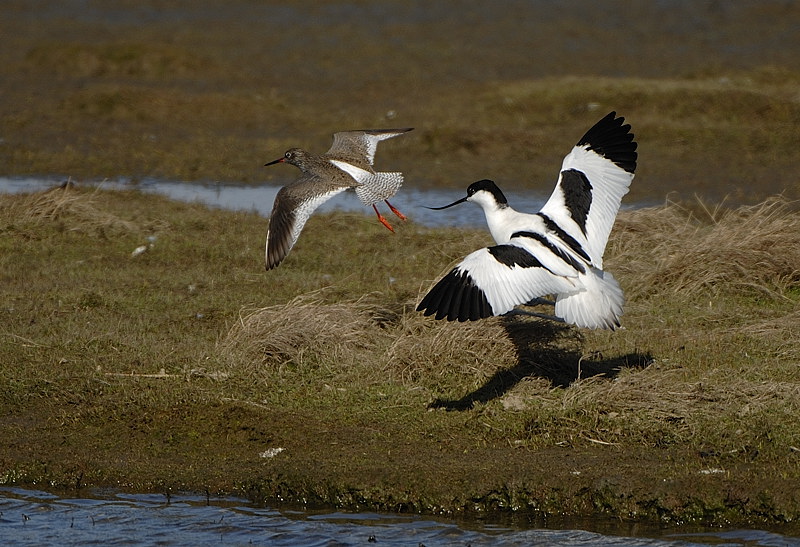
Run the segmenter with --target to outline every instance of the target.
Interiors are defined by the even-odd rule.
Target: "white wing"
[[[354,180],[360,184],[363,184],[371,179],[374,173],[341,160],[330,159],[329,161],[335,166],[350,175]]]
[[[636,145],[628,125],[623,125],[624,118],[615,118],[613,111],[591,128],[581,140],[563,160],[558,182],[553,193],[540,212],[555,222],[560,228],[581,245],[589,256],[593,265],[602,269],[603,253],[623,197],[629,190],[636,165]]]
[[[520,305],[540,296],[574,291],[577,273],[573,269],[571,278],[555,274],[542,263],[549,260],[540,260],[515,240],[508,244],[480,249],[470,254],[428,292],[417,307],[417,311],[425,311],[425,315],[436,314],[436,319],[444,318],[461,321],[474,320],[495,315],[501,315]]]

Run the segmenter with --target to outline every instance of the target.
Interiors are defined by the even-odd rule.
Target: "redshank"
[[[520,213],[511,208],[502,192],[492,180],[481,180],[468,186],[467,196],[441,209],[467,201],[476,203],[482,207],[495,245],[478,250],[468,255],[430,290],[416,309],[439,319],[466,321],[502,314],[546,295],[556,295],[555,317],[545,316],[582,327],[614,329],[619,326],[623,303],[623,291],[610,272],[603,271],[603,253],[623,196],[627,193],[633,179],[638,157],[631,127],[613,111],[591,128],[564,159],[555,191],[537,214]]]
[[[407,133],[414,128],[396,129],[377,129],[338,132],[333,135],[333,144],[325,154],[317,155],[298,148],[291,148],[280,158],[266,164],[288,163],[299,168],[302,172],[295,181],[281,188],[276,196],[268,227],[265,257],[267,270],[277,267],[294,246],[305,223],[316,208],[334,196],[346,190],[353,189],[363,205],[372,205],[379,221],[393,233],[393,228],[377,208],[376,203],[383,200],[398,218],[405,220],[405,216],[387,201],[396,194],[403,182],[403,175],[399,172],[377,172],[372,168],[378,142]]]

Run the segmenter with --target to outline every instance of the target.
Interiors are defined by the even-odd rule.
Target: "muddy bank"
[[[411,440],[394,425],[373,421],[354,426],[338,423],[321,424],[318,416],[263,409],[232,403],[201,406],[182,404],[154,415],[130,416],[124,423],[90,426],[83,433],[47,432],[29,425],[13,450],[3,446],[3,484],[37,485],[80,492],[81,488],[103,486],[167,493],[191,491],[243,495],[257,503],[338,507],[342,509],[449,515],[473,518],[515,518],[543,522],[574,518],[609,518],[663,525],[776,525],[796,522],[800,511],[795,479],[787,481],[781,462],[762,462],[754,454],[751,461],[672,448],[660,450],[607,446],[532,450],[503,443],[491,445],[465,438],[455,429],[448,440],[425,435]],[[29,423],[42,421],[35,413],[17,417]]]

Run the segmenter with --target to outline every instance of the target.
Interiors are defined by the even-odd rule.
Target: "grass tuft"
[[[335,363],[339,366],[351,367],[365,360],[365,356],[386,343],[385,339],[388,335],[382,325],[386,320],[387,311],[361,301],[349,302],[324,303],[319,292],[301,295],[284,304],[246,311],[228,333],[221,347],[221,352],[235,352],[235,360],[246,360],[257,366],[273,367],[279,369],[286,366],[304,367],[324,363]]]
[[[626,290],[630,297],[663,292],[693,296],[708,292],[718,294],[722,291],[733,291],[739,294],[756,294],[779,299],[784,293],[800,287],[800,216],[791,213],[798,205],[780,197],[773,197],[757,205],[730,209],[719,206],[712,207],[700,201],[693,207],[672,203],[662,207],[637,210],[620,215],[609,252],[614,269],[624,273],[628,279]]]
[[[106,210],[97,207],[91,193],[75,190],[69,181],[61,185],[42,192],[30,194],[20,205],[23,214],[19,216],[23,222],[28,221],[35,224],[44,223],[55,223],[68,230],[86,233],[140,233],[141,227],[136,223],[122,218]]]

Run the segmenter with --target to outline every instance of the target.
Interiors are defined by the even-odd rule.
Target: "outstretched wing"
[[[476,320],[494,315],[501,315],[540,296],[574,291],[578,272],[564,261],[562,257],[551,254],[549,250],[541,254],[541,248],[527,238],[513,238],[509,243],[480,249],[470,254],[434,286],[421,301],[416,310],[428,315],[435,314],[435,318],[461,321]]]
[[[636,169],[637,155],[637,144],[628,124],[623,124],[624,118],[617,118],[615,112],[611,112],[591,128],[564,159],[558,181],[553,193],[540,212],[583,248],[596,268],[602,268],[603,253],[623,197],[628,191]]]
[[[412,128],[402,128],[400,129],[383,129],[361,130],[338,132],[333,135],[333,143],[326,155],[346,161],[358,167],[365,168],[373,165],[378,142],[401,135],[414,129]]]
[[[276,268],[288,254],[296,242],[306,222],[316,208],[334,196],[344,191],[346,187],[333,188],[321,193],[312,192],[315,182],[319,180],[316,176],[311,175],[302,177],[293,183],[280,189],[276,196],[268,226],[265,254],[266,270]]]

